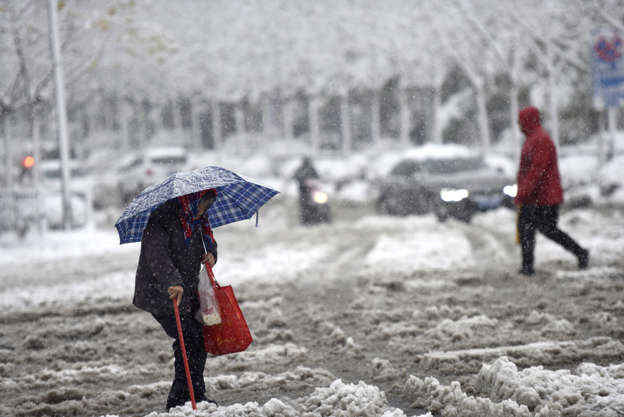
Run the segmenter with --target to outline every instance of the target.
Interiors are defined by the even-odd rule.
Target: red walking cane
[[[173,302],[174,309],[179,339],[182,354],[186,375],[189,392],[193,410],[197,410],[194,394],[188,361],[184,342],[179,311],[176,299],[174,299]]]

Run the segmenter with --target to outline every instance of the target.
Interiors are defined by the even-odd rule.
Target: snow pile
[[[134,271],[127,271],[105,275],[95,279],[85,280],[78,282],[62,282],[43,280],[42,284],[12,288],[8,291],[0,291],[0,305],[13,310],[26,310],[35,306],[46,305],[60,305],[68,302],[77,303],[81,301],[96,302],[106,300],[128,300],[132,298]]]
[[[539,312],[533,309],[530,314],[526,317],[525,322],[526,324],[534,326],[539,326],[542,335],[559,334],[572,335],[576,333],[573,325],[569,321],[564,318],[558,318],[548,313]]]
[[[243,416],[250,417],[320,417],[324,416],[341,417],[406,417],[401,410],[389,406],[384,392],[374,386],[368,385],[361,381],[357,384],[349,384],[337,379],[327,387],[317,388],[308,396],[293,400],[282,400],[274,398],[262,405],[255,402],[220,407],[204,402],[197,404],[197,411],[192,410],[190,403],[173,409],[168,413],[151,412],[146,417],[237,417]],[[430,413],[419,417],[431,417]]]
[[[372,417],[376,417],[382,415],[389,408],[386,398],[385,393],[374,386],[368,385],[361,381],[357,384],[345,384],[341,379],[334,381],[328,388],[318,388],[307,398],[302,401],[302,407],[306,414],[311,417],[316,416],[322,416],[347,417],[351,416]]]
[[[527,417],[531,415],[527,407],[509,399],[498,402],[485,398],[471,396],[462,391],[459,382],[454,381],[448,386],[441,385],[435,377],[427,377],[423,380],[414,376],[410,376],[405,385],[403,393],[407,398],[413,398],[414,402],[411,407],[423,408],[445,417]]]
[[[340,327],[332,323],[324,321],[318,324],[321,330],[320,333],[326,336],[322,337],[324,344],[330,347],[335,351],[340,351],[357,356],[361,354],[361,348],[357,345],[352,337],[348,337]]]
[[[399,371],[395,368],[389,360],[377,358],[372,359],[372,365],[373,380],[377,382],[383,382],[390,381],[394,379],[399,375]]]
[[[521,371],[505,356],[488,365],[484,365],[479,373],[478,382],[481,392],[497,400],[511,400],[524,405],[536,413],[536,417],[556,415],[577,416],[587,416],[591,415],[612,416],[620,415],[624,409],[624,364],[614,365],[605,368],[591,363],[583,363],[574,370],[547,370],[540,366],[527,368]]]
[[[303,361],[307,354],[307,349],[292,343],[287,343],[282,345],[278,344],[269,345],[261,349],[256,349],[254,344],[247,350],[231,357],[227,356],[218,356],[207,362],[206,369],[221,372],[224,370],[239,370],[253,369],[259,363],[286,364]]]
[[[324,369],[314,369],[298,366],[292,371],[288,371],[275,375],[267,374],[263,372],[244,372],[239,375],[218,375],[213,377],[205,378],[206,386],[216,390],[223,390],[252,387],[256,391],[268,390],[277,386],[292,386],[296,384],[305,384],[309,386],[317,386],[331,383],[335,378],[333,374]]]
[[[380,235],[374,247],[366,256],[365,265],[374,269],[381,269],[387,272],[411,272],[426,269],[448,269],[471,266],[474,262],[469,241],[461,231],[452,229],[443,225],[428,225],[430,227],[416,228],[407,230],[403,233],[390,235],[384,234]],[[431,217],[427,217],[431,222],[436,221]],[[435,229],[432,236],[431,226]]]
[[[29,234],[22,240],[16,240],[11,234],[0,234],[0,264],[12,263],[17,259],[31,259],[35,261],[48,261],[66,258],[70,260],[91,257],[105,253],[118,253],[137,252],[138,245],[119,245],[119,237],[115,230],[104,231],[88,228],[66,231],[49,231],[43,234],[33,232]]]
[[[470,317],[464,316],[457,320],[444,319],[436,325],[436,327],[427,331],[426,335],[431,338],[437,340],[441,340],[456,341],[470,339],[474,337],[474,334],[480,330],[490,330],[497,326],[498,321],[494,319],[491,319],[484,315],[478,315],[480,316]]]

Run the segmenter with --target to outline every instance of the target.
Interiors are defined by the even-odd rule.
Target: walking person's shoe
[[[198,397],[196,400],[197,403],[202,402],[206,402],[214,404],[216,406],[218,406],[217,402],[213,400],[208,398],[204,395],[200,395],[202,396],[198,396]]]
[[[532,268],[523,267],[518,270],[518,272],[519,274],[527,276],[531,276],[535,274],[535,270]]]
[[[583,249],[583,250],[578,256],[578,268],[581,269],[587,269],[587,268],[589,264],[589,252],[587,249]]]

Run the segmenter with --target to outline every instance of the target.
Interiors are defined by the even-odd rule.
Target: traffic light
[[[35,161],[34,157],[32,155],[28,155],[24,157],[22,161],[22,167],[28,170],[32,169],[34,167]]]
[[[31,155],[26,155],[22,160],[20,172],[19,176],[19,180],[22,184],[27,181],[29,182],[33,180],[33,169],[35,165],[35,158]]]

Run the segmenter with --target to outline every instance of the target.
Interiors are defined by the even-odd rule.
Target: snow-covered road
[[[591,269],[577,272],[574,258],[540,236],[537,246],[537,275],[529,279],[515,274],[520,257],[514,239],[515,212],[503,209],[477,216],[470,225],[456,222],[439,223],[431,216],[398,218],[375,215],[362,207],[338,208],[333,225],[305,228],[296,224],[296,212],[290,201],[277,199],[262,213],[259,229],[248,221],[216,230],[220,251],[217,278],[233,285],[256,340],[247,352],[208,360],[205,375],[210,394],[221,406],[201,405],[199,415],[318,416],[401,416],[432,415],[491,416],[618,415],[624,411],[622,322],[624,318],[624,217],[619,210],[579,210],[562,214],[561,227],[592,251]],[[53,234],[20,242],[0,238],[0,415],[160,415],[192,415],[189,405],[166,414],[162,410],[172,373],[170,342],[152,318],[130,305],[139,245],[118,246],[113,229],[84,231],[78,234]]]

